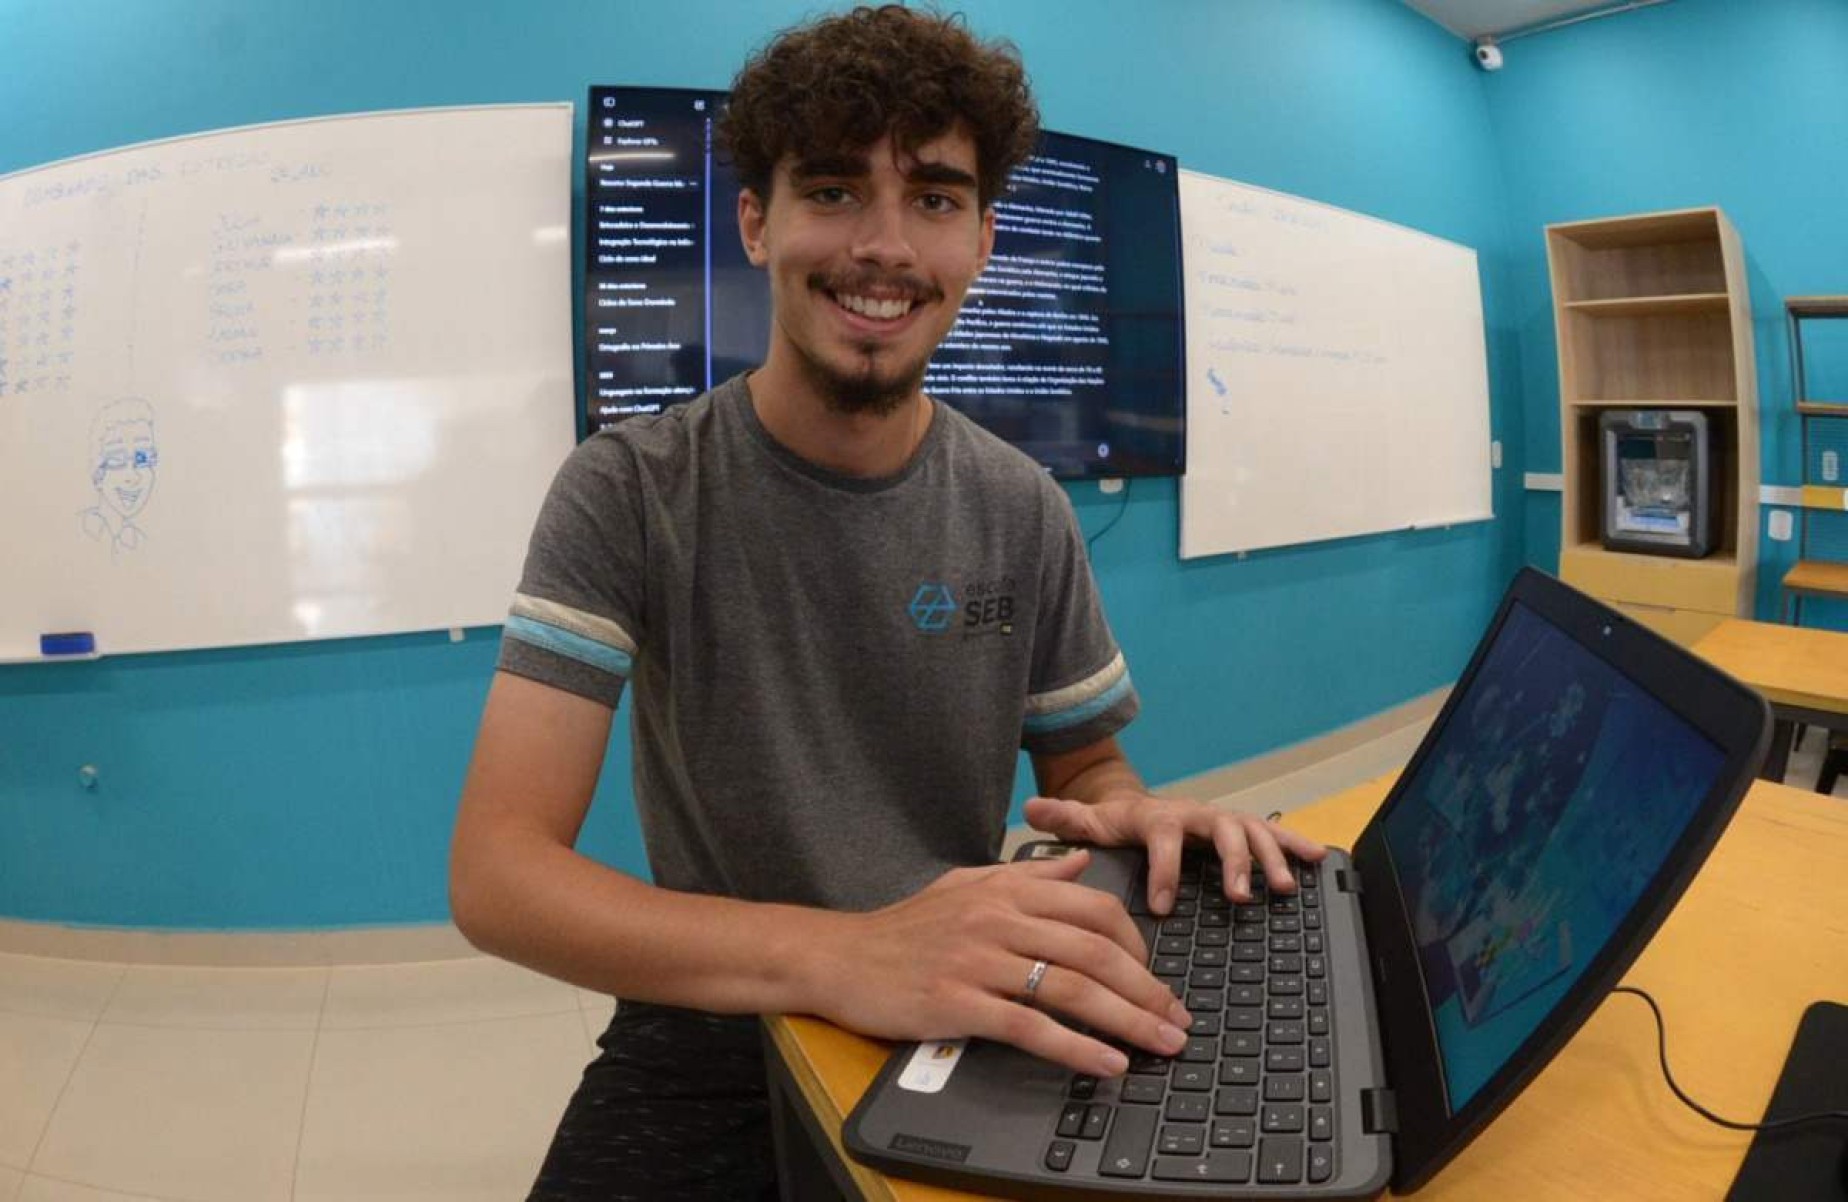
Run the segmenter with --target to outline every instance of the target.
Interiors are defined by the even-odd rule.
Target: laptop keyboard
[[[1043,1162],[1048,1171],[1069,1174],[1082,1141],[1102,1141],[1097,1173],[1105,1179],[1272,1185],[1321,1184],[1334,1176],[1337,1139],[1332,1025],[1319,872],[1315,865],[1291,863],[1300,887],[1294,895],[1270,891],[1254,872],[1252,902],[1234,905],[1224,895],[1217,857],[1189,850],[1172,912],[1162,919],[1148,913],[1145,884],[1138,882],[1130,910],[1146,933],[1153,927],[1150,969],[1181,998],[1193,1018],[1187,1046],[1173,1059],[1127,1048],[1131,1066],[1114,1091],[1090,1076],[1074,1075]]]

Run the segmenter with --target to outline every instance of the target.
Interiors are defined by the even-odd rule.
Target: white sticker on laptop
[[[946,1085],[967,1044],[967,1039],[928,1041],[920,1044],[898,1078],[898,1085],[907,1091],[926,1093],[939,1093]]]

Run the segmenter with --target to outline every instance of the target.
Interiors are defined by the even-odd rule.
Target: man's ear
[[[753,189],[746,188],[740,191],[737,206],[738,225],[742,244],[749,260],[754,266],[763,267],[767,262],[767,255],[764,243],[766,220],[765,202]]]
[[[980,238],[980,249],[977,275],[985,269],[994,248],[996,224],[996,210],[992,204],[983,210]]]

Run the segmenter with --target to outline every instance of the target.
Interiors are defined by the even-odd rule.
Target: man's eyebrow
[[[790,169],[790,178],[798,182],[821,178],[859,178],[870,174],[870,161],[866,157],[847,154],[825,154],[799,160]],[[904,174],[908,182],[974,188],[979,184],[976,176],[969,171],[941,162],[913,162]]]
[[[914,183],[927,183],[975,188],[978,183],[976,176],[970,172],[946,163],[935,162],[931,163],[915,163],[906,173],[907,180]]]
[[[860,177],[870,173],[870,163],[867,157],[844,154],[820,154],[799,160],[790,167],[790,178],[797,180],[805,180],[823,177]]]

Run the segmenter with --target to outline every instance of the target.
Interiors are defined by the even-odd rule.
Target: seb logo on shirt
[[[940,633],[956,629],[966,636],[982,634],[1012,635],[1015,612],[1015,582],[1010,576],[970,581],[959,585],[934,582],[921,583],[910,601],[908,612],[917,629],[926,633]]]

